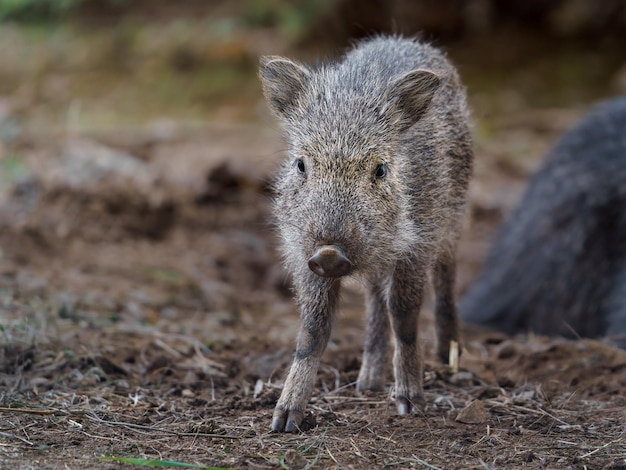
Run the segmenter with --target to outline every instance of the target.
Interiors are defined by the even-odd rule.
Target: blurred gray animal
[[[394,336],[395,401],[400,414],[416,410],[422,399],[423,361],[417,341],[417,322],[427,273],[433,272],[437,301],[436,310],[439,357],[448,360],[450,340],[460,340],[453,288],[455,277],[455,248],[462,220],[473,158],[465,94],[456,71],[439,50],[417,41],[395,37],[378,37],[356,45],[340,62],[310,67],[279,57],[263,57],[260,66],[260,77],[268,104],[283,124],[290,149],[276,182],[275,212],[287,268],[292,273],[301,322],[295,357],[273,416],[272,430],[294,432],[302,421],[307,402],[311,396],[321,356],[326,348],[339,297],[340,278],[354,274],[367,286],[367,333],[362,364],[357,383],[358,391],[384,389],[390,326]]]
[[[607,336],[618,346],[626,349],[626,96],[602,104],[566,133],[550,152],[544,165],[532,179],[519,206],[503,229],[488,258],[484,272],[461,303],[461,316],[465,322],[483,325],[506,333],[531,332],[547,335],[595,337]]]

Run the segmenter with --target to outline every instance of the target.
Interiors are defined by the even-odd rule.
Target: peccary
[[[340,62],[310,67],[279,57],[261,58],[260,77],[268,104],[284,125],[289,151],[276,182],[275,212],[287,268],[292,274],[301,321],[294,360],[274,413],[272,427],[276,431],[295,431],[301,422],[313,388],[321,356],[326,348],[339,297],[340,277],[354,275],[366,286],[368,323],[362,364],[357,383],[358,391],[384,389],[390,325],[395,339],[395,399],[399,413],[406,414],[422,402],[423,362],[417,341],[417,323],[425,280],[432,270],[437,298],[436,310],[439,356],[447,361],[450,341],[460,339],[453,287],[455,276],[455,246],[464,211],[468,181],[471,171],[472,153],[465,94],[455,70],[439,50],[417,41],[395,37],[377,37],[356,45]]]
[[[601,105],[565,134],[550,152],[543,166],[531,180],[519,206],[504,227],[488,258],[484,272],[461,303],[461,317],[465,322],[483,325],[509,333],[528,332],[549,335],[596,337],[607,335],[622,348],[626,348],[626,96]]]

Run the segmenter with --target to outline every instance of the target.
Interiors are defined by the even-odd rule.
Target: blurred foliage
[[[61,133],[71,117],[76,129],[102,131],[149,123],[157,117],[194,124],[207,119],[219,121],[255,119],[263,112],[256,73],[258,56],[273,53],[292,54],[304,59],[333,55],[356,37],[386,31],[393,18],[406,18],[406,23],[417,27],[427,20],[424,12],[393,9],[400,6],[428,5],[429,14],[457,0],[399,0],[394,2],[345,0],[60,0],[0,0],[0,21],[10,19],[0,26],[0,142],[8,145],[33,132]],[[464,33],[445,41],[432,32],[424,35],[449,47],[450,56],[459,67],[465,82],[486,108],[505,113],[529,105],[556,106],[566,103],[582,103],[619,90],[626,86],[622,41],[545,35],[499,21],[516,15],[493,10],[488,16],[493,21],[477,31],[465,26]],[[435,32],[437,24],[450,22],[450,14],[433,17],[428,22]],[[460,26],[476,23],[462,10]],[[482,4],[496,3],[500,0],[477,0]]]
[[[27,21],[56,18],[70,12],[86,1],[84,0],[0,0],[0,20],[14,20]],[[97,0],[104,4],[114,5],[118,5],[128,0]]]
[[[10,188],[14,188],[21,183],[27,182],[32,176],[32,171],[22,154],[14,151],[4,152],[4,155],[0,156],[0,190],[5,191]]]
[[[31,174],[31,170],[20,155],[13,153],[5,157],[0,159],[0,183],[11,183],[25,179]]]
[[[0,19],[32,19],[57,16],[66,12],[77,6],[83,0],[0,0]]]
[[[289,35],[296,35],[302,32],[330,6],[338,2],[335,0],[298,0],[294,1],[276,0],[248,0],[242,15],[242,19],[248,26],[255,27],[274,27]]]
[[[241,14],[239,18],[231,18],[242,25],[255,28],[260,27],[276,28],[285,34],[296,35],[300,33],[328,7],[338,3],[338,0],[245,0],[241,6]],[[130,0],[0,0],[0,21],[4,20],[31,21],[60,19],[64,16],[75,11],[81,6],[112,7],[130,5]],[[212,5],[207,1],[207,11],[212,10]]]

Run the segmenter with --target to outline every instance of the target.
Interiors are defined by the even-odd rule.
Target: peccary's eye
[[[303,160],[302,159],[298,159],[295,161],[295,165],[297,169],[300,174],[305,174],[306,172],[305,164]]]
[[[375,177],[378,179],[382,179],[386,177],[388,170],[388,166],[385,164],[381,164],[377,166],[375,173]]]

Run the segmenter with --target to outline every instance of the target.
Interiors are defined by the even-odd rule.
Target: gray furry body
[[[505,225],[490,254],[483,273],[461,303],[461,315],[466,322],[483,325],[509,333],[523,333],[532,331],[538,334],[593,337],[607,336],[617,345],[626,348],[626,96],[602,104],[566,133],[550,152],[543,166],[532,179],[519,206]]]
[[[289,154],[281,168],[276,185],[275,211],[287,268],[292,274],[302,322],[295,357],[274,415],[272,429],[292,431],[298,427],[311,394],[321,355],[327,343],[339,293],[342,274],[314,273],[310,265],[321,245],[350,264],[349,275],[357,276],[366,287],[368,323],[363,361],[357,384],[358,391],[384,389],[390,329],[395,340],[394,364],[395,382],[394,395],[400,414],[416,408],[422,399],[422,360],[417,338],[417,322],[425,280],[432,271],[437,295],[437,324],[440,356],[447,361],[450,341],[459,339],[456,309],[453,294],[456,243],[464,212],[466,191],[471,171],[472,152],[465,95],[456,71],[438,50],[421,42],[394,37],[380,37],[360,44],[339,62],[310,68],[279,57],[262,58],[260,73],[267,102],[284,125]]]

